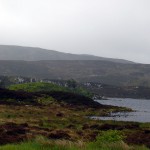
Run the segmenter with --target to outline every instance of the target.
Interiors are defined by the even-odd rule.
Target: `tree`
[[[70,88],[75,89],[77,86],[77,82],[75,80],[71,79],[67,81],[67,86]]]

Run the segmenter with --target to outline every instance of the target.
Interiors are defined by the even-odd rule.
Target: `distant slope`
[[[0,63],[0,75],[15,76],[19,76],[34,77],[39,78],[60,79],[71,79],[71,78],[75,79],[79,81],[87,81],[98,82],[107,84],[118,85],[137,85],[150,86],[150,65],[138,64],[127,64],[115,63],[106,61],[92,60],[61,60],[39,61],[7,61],[1,60]]]
[[[90,55],[81,55],[65,53],[60,52],[56,51],[43,49],[39,48],[28,47],[14,46],[0,45],[0,60],[18,60],[31,61],[48,60],[104,60],[113,62],[126,63],[133,63],[133,62],[121,59],[117,59],[107,58]]]
[[[46,91],[44,92],[56,91],[60,91],[69,92],[69,88],[64,87],[60,86],[57,85],[52,83],[47,83],[38,82],[34,83],[30,83],[18,84],[11,85],[7,88],[10,90],[13,90],[17,91],[21,90],[29,92],[39,92]]]
[[[64,92],[68,92],[75,93],[81,95],[83,95],[87,97],[91,98],[93,95],[85,89],[80,87],[70,88],[71,87],[66,87],[59,85],[51,83],[38,82],[35,82],[31,83],[17,84],[13,84],[8,87],[8,89],[13,90],[17,90],[15,91],[22,90],[29,92],[51,92],[49,91],[53,92],[51,91]]]

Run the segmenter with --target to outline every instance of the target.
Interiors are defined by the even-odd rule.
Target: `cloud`
[[[1,44],[7,44],[31,46],[41,47],[61,51],[73,53],[85,53],[108,57],[112,57],[128,59],[135,61],[146,63],[150,63],[150,59],[148,58],[150,46],[150,16],[149,18],[150,10],[149,8],[150,4],[149,0],[77,0],[12,0],[14,1],[6,0],[0,0],[0,38]]]

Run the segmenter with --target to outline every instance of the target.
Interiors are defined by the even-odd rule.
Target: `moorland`
[[[0,150],[70,150],[138,150],[148,150],[150,147],[150,123],[126,122],[109,121],[95,120],[90,119],[89,116],[96,115],[103,116],[109,114],[109,112],[118,111],[132,111],[130,109],[102,105],[94,101],[89,94],[89,92],[84,92],[86,91],[59,86],[51,83],[41,83],[31,83],[12,85],[5,88],[1,88],[0,91],[1,98],[0,99]]]

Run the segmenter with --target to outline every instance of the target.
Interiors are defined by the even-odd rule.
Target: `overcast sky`
[[[0,44],[7,45],[16,45],[38,47],[55,50],[63,52],[82,54],[92,54],[105,57],[122,58],[144,63],[150,63],[150,0],[0,0]]]

